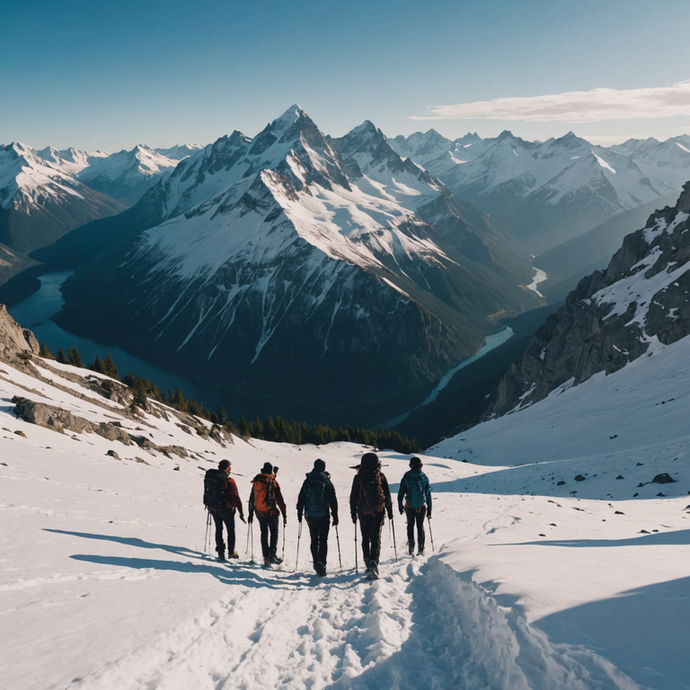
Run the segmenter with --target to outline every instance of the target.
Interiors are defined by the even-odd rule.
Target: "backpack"
[[[359,486],[358,507],[361,513],[372,514],[383,511],[385,506],[385,495],[381,481],[381,474],[378,468],[374,470],[364,472],[360,469],[359,475],[360,479]]]
[[[426,496],[424,478],[421,472],[409,472],[406,477],[407,491],[406,501],[409,506],[414,509],[421,508],[426,504]]]
[[[205,473],[204,480],[204,490],[203,501],[205,506],[212,510],[221,510],[227,508],[226,499],[226,494],[227,476],[226,472],[216,469],[210,469]]]
[[[304,512],[307,517],[322,517],[328,514],[326,495],[327,478],[322,474],[315,475],[308,474],[305,489],[305,493]]]
[[[259,514],[268,514],[275,511],[276,507],[274,481],[273,477],[261,474],[257,476],[253,481],[254,499],[254,507]]]

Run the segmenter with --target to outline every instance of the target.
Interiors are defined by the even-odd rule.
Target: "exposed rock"
[[[117,460],[121,460],[120,456],[119,455],[116,451],[111,449],[107,451],[106,455],[110,456]]]
[[[20,437],[28,438],[26,434],[21,430],[16,430],[14,433],[17,435],[22,436]]]
[[[686,298],[690,288],[690,220],[687,215],[690,208],[690,181],[685,186],[676,206],[658,211],[649,218],[645,228],[629,234],[605,271],[597,271],[582,279],[575,290],[568,295],[565,305],[547,319],[534,335],[520,363],[514,364],[500,382],[495,403],[486,416],[500,416],[512,410],[544,399],[552,391],[563,385],[577,385],[599,372],[613,373],[647,352],[651,342],[657,339],[663,344],[670,344],[690,334],[690,301]],[[633,287],[663,273],[667,277],[648,301],[636,301],[637,290],[631,289],[614,297],[606,288],[638,276],[629,283]]]
[[[111,441],[119,441],[126,445],[131,445],[130,436],[121,428],[117,427],[110,423],[103,423],[98,424],[74,415],[70,411],[24,398],[15,396],[12,401],[15,405],[14,412],[17,417],[34,424],[63,433],[67,430],[78,433],[87,432],[96,433]]]
[[[673,483],[676,481],[667,473],[662,473],[657,475],[653,478],[652,483],[662,484]]]
[[[575,481],[580,482],[587,480],[585,479],[587,478],[580,474],[579,474],[574,477]]]
[[[0,359],[13,363],[19,362],[19,355],[29,355],[38,354],[40,349],[39,343],[29,329],[23,329],[8,313],[5,305],[0,303]]]

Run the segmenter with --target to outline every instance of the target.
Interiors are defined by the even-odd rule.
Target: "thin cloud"
[[[600,88],[589,91],[577,91],[532,97],[499,98],[491,100],[432,107],[428,116],[409,116],[413,120],[479,119],[575,123],[650,118],[663,118],[681,115],[690,115],[690,80],[666,87],[622,90]]]

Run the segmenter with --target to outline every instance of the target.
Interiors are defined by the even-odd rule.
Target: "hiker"
[[[297,506],[298,520],[301,524],[304,513],[309,528],[314,569],[319,576],[326,576],[327,549],[327,543],[330,526],[330,519],[329,510],[333,517],[333,525],[338,526],[338,506],[334,488],[329,475],[325,470],[326,466],[324,460],[318,459],[314,463],[313,470],[307,474],[299,494]]]
[[[229,558],[238,558],[238,554],[235,550],[235,510],[239,511],[240,519],[245,522],[242,505],[234,479],[230,478],[231,464],[229,460],[221,460],[218,465],[218,469],[210,469],[206,472],[204,480],[204,502],[215,523],[216,531],[215,530],[216,549],[219,561],[225,561],[225,545],[223,537],[223,525],[225,525],[228,534],[227,553]]]
[[[391,498],[387,480],[380,470],[380,464],[377,454],[370,452],[363,455],[357,473],[354,477],[350,497],[350,507],[352,520],[355,525],[359,517],[362,539],[362,551],[367,572],[370,577],[378,578],[378,566],[381,544],[381,532],[386,511],[389,519],[393,519]]]
[[[282,559],[276,555],[277,548],[279,524],[279,509],[283,516],[284,528],[287,522],[287,512],[280,488],[275,478],[278,468],[275,468],[267,461],[263,466],[260,474],[256,475],[252,481],[252,487],[249,500],[249,513],[248,520],[251,525],[255,512],[259,523],[261,534],[261,543],[264,567],[282,563]]]
[[[405,473],[401,481],[398,496],[398,506],[401,514],[406,513],[407,527],[408,551],[410,555],[414,555],[415,541],[414,532],[416,524],[417,531],[418,555],[423,555],[425,546],[424,517],[431,519],[432,502],[430,484],[427,476],[422,470],[423,463],[419,457],[411,457],[409,464],[411,469]]]

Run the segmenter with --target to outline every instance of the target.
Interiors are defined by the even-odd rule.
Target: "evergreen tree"
[[[120,380],[119,374],[116,366],[110,354],[108,353],[104,361],[105,374],[113,379]]]
[[[263,436],[265,440],[272,441],[278,441],[278,434],[276,426],[272,416],[268,415],[263,425]]]
[[[45,342],[42,342],[40,346],[39,356],[43,358],[50,359],[55,359],[54,355],[51,353],[47,346]]]
[[[69,364],[69,360],[67,356],[65,355],[64,351],[61,346],[57,353],[57,354],[56,358],[59,363],[64,364]]]
[[[81,358],[77,348],[68,348],[68,359],[70,364],[76,367],[84,368],[84,366]]]
[[[251,429],[249,424],[243,414],[238,423],[238,428],[240,436],[246,438],[251,435]]]
[[[217,414],[219,419],[219,424],[224,424],[228,423],[228,416],[226,411],[222,404],[218,410]]]

